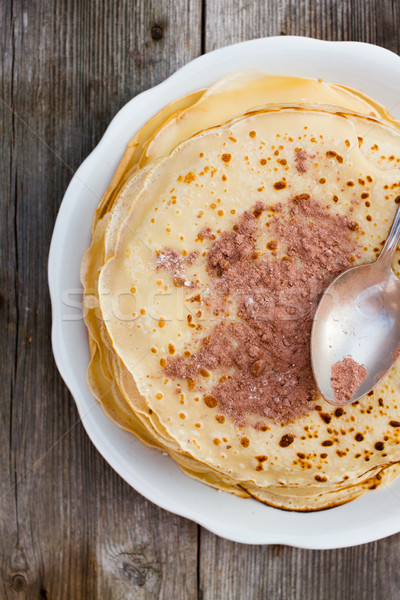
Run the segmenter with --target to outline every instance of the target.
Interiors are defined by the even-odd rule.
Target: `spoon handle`
[[[388,263],[391,265],[400,237],[400,204],[394,218],[388,235],[386,241],[380,254],[379,259]]]

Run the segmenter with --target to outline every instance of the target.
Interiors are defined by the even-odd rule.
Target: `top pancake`
[[[174,107],[167,107],[130,148],[94,222],[94,241],[84,260],[82,272],[86,292],[92,359],[89,375],[90,386],[111,416],[146,442],[169,451],[187,472],[221,488],[245,494],[244,488],[262,500],[285,507],[286,500],[276,502],[279,491],[292,499],[301,490],[302,500],[286,504],[300,510],[335,504],[362,493],[360,483],[399,459],[397,426],[398,362],[371,396],[340,414],[316,397],[306,414],[288,423],[266,422],[264,432],[254,427],[258,415],[248,415],[248,423],[239,426],[229,415],[221,415],[217,406],[209,407],[203,399],[224,373],[217,370],[196,383],[166,377],[163,365],[171,356],[171,344],[176,355],[196,351],[204,338],[226,319],[201,306],[201,317],[197,317],[191,301],[197,289],[175,286],[172,272],[160,269],[156,258],[164,248],[173,248],[183,255],[199,251],[197,259],[185,268],[185,277],[205,291],[211,283],[206,257],[215,240],[199,238],[199,230],[209,227],[216,238],[233,227],[242,214],[260,200],[272,208],[278,204],[288,205],[294,196],[306,193],[333,215],[346,215],[359,224],[359,230],[352,235],[359,248],[356,263],[374,259],[386,235],[397,204],[399,177],[399,131],[389,125],[384,109],[351,91],[317,81],[238,74]],[[269,222],[274,211],[264,211],[257,222],[256,246],[260,256],[266,255]],[[298,171],[295,152],[300,148],[307,156],[307,171]],[[234,299],[230,299],[230,317],[240,321]],[[335,496],[335,491],[347,487],[347,491]],[[360,198],[367,193],[369,206]],[[284,180],[284,188],[273,185]]]

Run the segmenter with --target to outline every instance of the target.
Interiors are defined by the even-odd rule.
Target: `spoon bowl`
[[[332,282],[323,294],[314,317],[311,339],[311,359],[314,378],[318,388],[325,400],[334,405],[341,405],[355,402],[374,388],[389,370],[400,353],[400,281],[390,268],[400,233],[400,207],[397,212],[386,242],[378,259],[374,262],[351,268],[340,275]],[[364,366],[367,371],[365,379],[346,402],[337,402],[331,384],[331,370],[333,365],[349,356],[357,363]]]

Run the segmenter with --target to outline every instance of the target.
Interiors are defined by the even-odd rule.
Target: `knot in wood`
[[[153,40],[158,41],[162,39],[163,37],[163,30],[162,26],[158,25],[154,25],[151,29],[151,36]]]
[[[18,592],[23,591],[26,587],[27,583],[25,577],[21,574],[17,574],[12,577],[11,582],[11,586],[14,591]]]
[[[140,587],[144,586],[146,582],[146,574],[144,570],[139,568],[131,562],[124,561],[121,566],[123,572],[126,577],[131,581]]]

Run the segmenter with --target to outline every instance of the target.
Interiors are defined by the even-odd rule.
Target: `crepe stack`
[[[310,373],[307,328],[321,290],[332,277],[324,257],[337,268],[374,260],[380,252],[400,198],[400,127],[380,104],[353,90],[317,80],[272,76],[254,72],[232,74],[206,90],[196,91],[166,106],[133,137],[94,216],[91,246],[84,256],[81,273],[91,357],[87,384],[109,417],[146,444],[169,454],[185,473],[213,487],[288,510],[311,511],[339,505],[394,479],[400,471],[400,358],[378,386],[358,403],[337,408],[326,404],[313,387],[306,400],[300,396]],[[250,315],[249,305],[262,306],[270,286],[275,305],[287,310],[287,298],[276,299],[276,281],[263,276],[263,269],[273,277],[286,261],[291,275],[308,274],[308,254],[321,270],[316,276],[318,291],[310,296],[308,313],[298,316],[303,326],[296,348],[306,348],[283,368],[280,361],[283,349],[282,323],[274,322],[273,311],[262,322]],[[290,386],[290,394],[272,396],[278,380]],[[240,339],[253,340],[261,336],[249,369],[251,350]],[[233,245],[238,254],[229,262],[222,244]],[[258,273],[262,298],[252,289],[252,275]],[[252,249],[251,259],[240,250],[245,235]],[[339,227],[346,229],[341,238],[334,239]],[[234,273],[242,287],[236,295]],[[305,230],[308,246],[298,236]],[[254,370],[254,363],[264,369],[261,375]],[[302,256],[295,248],[302,244]]]

